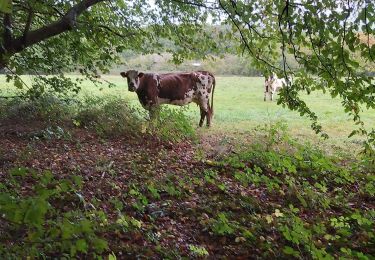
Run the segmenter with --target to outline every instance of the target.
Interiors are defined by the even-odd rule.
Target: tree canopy
[[[353,119],[359,127],[351,133],[367,136],[366,147],[371,149],[375,139],[375,129],[367,126],[360,118],[361,109],[375,109],[375,90],[373,74],[367,72],[374,69],[375,46],[374,42],[375,18],[374,2],[369,0],[349,0],[345,1],[329,0],[268,0],[246,1],[220,0],[216,1],[186,0],[128,1],[118,0],[42,1],[38,0],[22,1],[14,0],[2,5],[2,17],[0,60],[0,68],[6,68],[8,80],[14,80],[16,86],[25,89],[28,96],[34,96],[44,92],[48,88],[55,92],[65,93],[68,89],[78,91],[80,83],[64,76],[65,72],[77,71],[95,82],[99,73],[106,73],[112,64],[120,61],[119,56],[125,49],[143,53],[173,52],[173,61],[180,62],[186,58],[206,56],[213,53],[219,54],[226,51],[235,52],[246,57],[266,75],[274,71],[281,77],[289,78],[288,87],[282,91],[279,103],[312,119],[312,128],[318,133],[325,135],[316,115],[299,96],[303,92],[322,91],[327,92],[333,97],[339,96],[342,100],[343,108]],[[37,76],[32,86],[25,86],[18,75],[24,73],[55,75],[50,77]],[[162,43],[165,38],[177,47],[172,49],[167,47]],[[287,57],[291,57],[299,66],[291,67]],[[229,39],[236,43],[229,46],[222,45]],[[222,25],[229,26],[230,30],[216,29]],[[208,31],[206,24],[211,24]]]

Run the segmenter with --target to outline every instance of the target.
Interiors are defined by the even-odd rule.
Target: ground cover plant
[[[186,126],[196,121],[188,118],[189,112],[165,109],[159,121],[147,121],[144,114],[125,100],[109,96],[95,100],[82,98],[78,107],[50,97],[33,102],[40,104],[31,107],[54,107],[55,113],[40,114],[36,108],[34,114],[25,108],[28,104],[3,103],[1,116],[0,185],[1,240],[0,255],[6,258],[29,257],[52,257],[56,256],[100,258],[234,258],[347,258],[370,259],[374,258],[375,168],[371,159],[342,152],[329,155],[314,144],[295,139],[285,121],[262,122],[258,127],[248,128],[240,135],[225,135],[217,129],[204,134]],[[177,121],[178,125],[163,123],[164,115]],[[181,137],[165,139],[167,131]],[[19,120],[25,111],[30,120]]]

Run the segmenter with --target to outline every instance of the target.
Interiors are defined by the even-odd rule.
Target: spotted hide
[[[179,73],[155,74],[157,73],[144,73],[134,70],[130,70],[126,72],[121,72],[121,76],[127,79],[129,91],[137,92],[136,93],[140,102],[144,108],[150,111],[150,117],[155,109],[155,108],[162,104],[170,104],[182,106],[194,102],[200,107],[201,118],[199,122],[199,126],[202,126],[206,117],[207,119],[207,126],[211,126],[211,121],[213,114],[213,94],[215,86],[215,78],[210,72],[202,71]],[[210,104],[210,93],[212,99]]]
[[[272,102],[275,93],[282,88],[287,84],[285,79],[283,78],[278,78],[276,74],[272,74],[271,76],[267,77],[265,77],[265,83],[264,88],[265,86],[264,97],[264,101],[266,101],[267,94],[270,94],[270,98]]]

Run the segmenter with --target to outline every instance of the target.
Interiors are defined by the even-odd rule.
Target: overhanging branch
[[[57,35],[69,30],[73,29],[76,25],[77,21],[77,17],[82,14],[85,10],[98,3],[103,2],[109,0],[83,0],[69,9],[67,13],[59,20],[55,22],[38,29],[28,32],[24,35],[13,40],[12,43],[12,49],[7,51],[11,53],[16,53],[21,51],[27,47],[40,42],[49,38]]]
[[[9,14],[5,14],[3,19],[4,35],[4,48],[6,49],[10,47],[11,46],[12,38],[12,30],[11,25],[12,27],[11,20],[11,15]]]
[[[28,15],[26,24],[24,29],[23,36],[23,42],[26,42],[28,33],[30,29],[31,24],[33,17],[34,13],[32,9],[30,7],[28,10]]]

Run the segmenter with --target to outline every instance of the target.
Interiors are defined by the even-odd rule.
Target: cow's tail
[[[211,118],[214,114],[213,105],[214,97],[214,93],[216,82],[216,80],[214,76],[212,75],[211,75],[213,79],[212,90],[211,96],[212,94],[211,101],[211,108],[210,106],[211,114]]]

